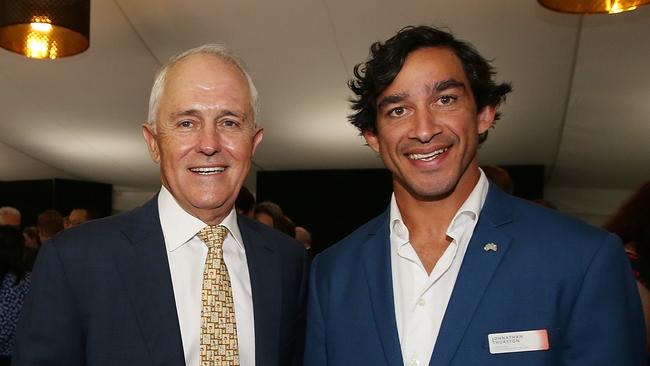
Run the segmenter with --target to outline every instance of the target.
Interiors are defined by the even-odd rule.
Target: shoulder
[[[46,247],[53,247],[49,250],[58,251],[61,255],[74,253],[75,256],[86,256],[90,258],[102,255],[115,243],[127,240],[135,231],[148,236],[147,232],[161,233],[160,223],[158,213],[156,199],[154,198],[141,207],[128,212],[94,220],[64,230],[44,244],[41,250],[48,250]]]
[[[388,243],[389,238],[388,217],[388,211],[384,212],[361,226],[344,238],[317,255],[316,258],[322,267],[349,267],[358,261],[362,256],[367,245],[373,245],[377,243]],[[378,250],[378,248],[372,248],[369,250]]]
[[[618,256],[624,253],[622,244],[618,237],[592,225],[554,210],[514,197],[503,197],[501,209],[509,213],[511,221],[503,223],[493,221],[489,224],[496,225],[501,232],[513,239],[513,245],[511,250],[534,257],[537,261],[549,263],[556,267],[564,265],[566,267],[577,268],[581,266],[588,266],[592,259],[598,255]],[[495,214],[487,214],[494,220]]]
[[[517,230],[521,231],[525,230],[540,236],[562,242],[572,241],[576,245],[582,245],[581,242],[589,242],[595,240],[602,240],[606,238],[615,238],[615,236],[602,229],[558,211],[543,207],[537,204],[514,197],[510,198],[512,207],[513,217],[515,221]]]

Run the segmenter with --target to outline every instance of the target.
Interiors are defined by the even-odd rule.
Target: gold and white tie
[[[240,365],[239,361],[237,333],[234,305],[230,280],[226,265],[223,259],[223,242],[228,233],[226,226],[207,226],[199,232],[198,237],[209,247],[203,275],[201,321],[200,351],[201,357],[201,366],[236,366]]]

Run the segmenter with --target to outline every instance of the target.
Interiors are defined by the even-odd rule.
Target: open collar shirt
[[[404,366],[423,366],[429,364],[445,312],[469,242],[471,238],[488,191],[488,181],[481,170],[479,180],[452,220],[445,234],[453,239],[429,275],[410,242],[408,229],[405,225],[393,194],[390,206],[390,230],[391,266],[396,320]]]
[[[196,234],[205,227],[205,223],[185,211],[166,188],[162,187],[158,197],[159,215],[166,246],[185,358],[186,366],[199,366],[200,355],[201,311],[203,273],[208,250],[206,246]],[[228,228],[228,234],[223,243],[223,256],[230,277],[234,304],[240,362],[241,366],[255,366],[254,324],[252,294],[246,255],[234,207],[229,214],[220,224]]]

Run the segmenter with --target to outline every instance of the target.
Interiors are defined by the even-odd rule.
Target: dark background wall
[[[21,211],[23,227],[35,225],[37,215],[47,209],[55,209],[65,216],[74,208],[88,208],[98,217],[103,217],[111,214],[112,202],[112,185],[108,184],[62,179],[51,179],[49,180],[7,181],[0,182],[0,206],[12,206]]]
[[[388,206],[392,190],[390,173],[386,170],[377,169],[375,170],[321,170],[299,171],[260,171],[257,175],[257,202],[272,201],[279,204],[287,216],[299,226],[303,226],[312,232],[314,250],[318,252],[343,238],[359,226],[385,210]]]

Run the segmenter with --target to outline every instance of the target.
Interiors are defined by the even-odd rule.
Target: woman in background
[[[26,270],[23,258],[24,244],[23,234],[16,228],[11,226],[3,225],[0,228],[0,366],[10,365],[13,350],[16,327],[24,299],[24,298],[30,287],[30,274]]]
[[[603,226],[607,230],[619,236],[622,240],[631,263],[632,267],[637,283],[643,307],[646,326],[647,342],[647,351],[650,356],[650,180],[641,186],[631,197],[627,199],[613,217],[608,220]]]

